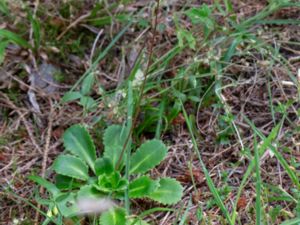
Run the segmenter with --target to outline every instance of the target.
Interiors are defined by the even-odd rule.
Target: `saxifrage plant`
[[[144,198],[148,198],[164,204],[173,204],[177,202],[181,199],[183,189],[179,182],[171,178],[162,178],[155,180],[151,179],[146,173],[157,165],[166,157],[167,149],[165,145],[162,141],[154,139],[144,142],[130,157],[129,162],[129,175],[134,179],[130,180],[126,179],[124,168],[127,158],[120,156],[129,131],[126,127],[118,125],[109,126],[106,130],[103,137],[104,151],[102,157],[97,158],[95,146],[91,137],[85,127],[81,125],[73,125],[65,131],[63,138],[64,146],[67,150],[67,154],[62,154],[57,157],[52,166],[53,170],[57,173],[55,185],[38,176],[31,176],[30,178],[46,189],[53,196],[48,200],[39,200],[40,204],[45,204],[49,206],[48,217],[45,222],[52,221],[57,222],[62,221],[63,217],[70,217],[76,219],[77,215],[88,212],[83,212],[78,205],[79,199],[103,199],[107,198],[111,199],[124,200],[125,192],[127,188],[129,199]],[[116,206],[101,214],[99,221],[100,225],[148,224],[140,220],[129,220],[126,214],[126,210],[120,206]]]

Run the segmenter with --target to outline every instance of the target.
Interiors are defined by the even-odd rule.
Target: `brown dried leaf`
[[[182,113],[179,113],[178,115],[172,122],[173,125],[181,125],[185,123],[185,119]]]
[[[238,201],[237,204],[237,208],[238,210],[242,210],[246,208],[248,199],[244,196],[241,196]]]

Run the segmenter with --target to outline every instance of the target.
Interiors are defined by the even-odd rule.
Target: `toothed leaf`
[[[58,173],[55,177],[55,184],[58,189],[63,190],[69,190],[80,187],[82,185],[80,181],[78,181],[71,177],[66,176],[59,174]]]
[[[76,202],[75,195],[74,193],[62,193],[56,198],[55,199],[56,204],[59,211],[64,217],[70,217],[74,216],[79,212],[78,209]]]
[[[168,178],[163,178],[159,180],[159,184],[160,186],[153,192],[148,195],[148,197],[163,204],[174,204],[178,202],[181,198],[183,193],[183,189],[180,183],[174,179]]]
[[[120,208],[116,208],[111,210],[110,210],[102,214],[100,218],[100,225],[126,225],[126,214],[124,209]]]
[[[114,167],[115,168],[120,156],[124,144],[126,140],[127,136],[128,133],[126,129],[119,125],[113,125],[111,126],[110,126],[106,129],[104,134],[103,141],[105,148],[104,153],[104,157],[109,158],[111,161]],[[123,158],[122,163],[124,160]]]
[[[146,176],[142,176],[132,181],[129,185],[129,197],[132,198],[141,198],[146,196],[155,190],[158,186],[158,185],[157,181],[152,180],[150,177]]]
[[[53,168],[56,173],[66,176],[82,180],[88,180],[89,177],[88,172],[88,166],[80,159],[70,155],[61,155],[54,161],[53,166]]]
[[[105,158],[98,158],[95,162],[95,171],[97,176],[98,176],[104,173],[108,174],[112,173],[114,169],[112,163],[110,159],[103,157]]]
[[[133,174],[144,173],[158,165],[165,157],[167,153],[167,149],[163,142],[159,140],[150,140],[141,145],[139,149],[132,155],[130,165],[131,166],[130,170],[130,174]]]
[[[83,126],[78,125],[74,125],[72,126],[66,130],[63,136],[63,140],[65,148],[78,157],[86,162],[93,171],[94,171],[94,163],[96,159],[96,152],[94,144],[91,137],[88,132]]]
[[[104,195],[97,190],[93,185],[85,185],[84,187],[83,185],[77,193],[77,198],[80,199],[84,198],[87,199],[98,199],[102,197],[106,197],[108,196]]]

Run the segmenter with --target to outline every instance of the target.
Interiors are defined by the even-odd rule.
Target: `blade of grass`
[[[232,221],[235,225],[235,222],[237,214],[236,210],[237,208],[237,204],[242,192],[242,191],[246,184],[255,166],[255,160],[251,160],[247,169],[244,175],[239,188],[237,194],[233,209],[232,216]],[[274,127],[267,138],[263,138],[263,142],[260,146],[258,152],[259,150],[259,157],[260,157],[264,154],[267,149],[271,144],[278,134],[281,124],[276,124],[278,125]]]
[[[149,73],[153,73],[157,68],[160,68],[160,70],[164,68],[169,64],[170,60],[174,58],[177,54],[178,54],[183,50],[178,46],[177,45],[174,47],[162,56],[157,60],[150,66]]]
[[[132,83],[131,81],[128,81],[128,102],[127,111],[128,109],[127,116],[127,120],[126,129],[129,130],[131,129],[132,125],[133,116],[134,108],[133,94]],[[129,184],[130,183],[129,180],[130,161],[131,149],[132,138],[130,137],[128,142],[126,146],[126,159],[125,172],[125,176]],[[130,206],[129,191],[128,187],[129,187],[127,184],[127,187],[125,191],[125,207],[128,215],[130,215]]]
[[[30,44],[24,39],[22,38],[18,35],[12,32],[5,29],[0,29],[0,37],[2,37],[19,45],[22,47],[27,48],[31,48]]]
[[[190,135],[191,136],[194,149],[197,155],[201,166],[203,171],[206,178],[207,183],[210,190],[218,206],[221,210],[225,217],[228,223],[228,224],[233,225],[235,224],[231,221],[230,215],[228,210],[225,206],[222,200],[216,187],[215,186],[203,161],[200,153],[198,147],[196,140],[193,133],[192,126],[185,109],[183,104],[181,100],[180,100],[184,116]]]
[[[186,220],[188,216],[188,213],[192,204],[192,199],[190,198],[188,205],[185,211],[184,212],[184,213],[180,221],[179,225],[183,225],[186,224]]]
[[[231,0],[223,0],[225,5],[227,14],[230,14],[234,12],[232,2],[231,4]]]
[[[257,139],[255,134],[254,136],[254,152],[255,158],[254,156],[255,161],[256,185],[256,225],[260,225],[261,223],[261,212],[262,214],[261,205],[261,184],[262,184],[261,180],[260,171],[260,158],[257,143]]]
[[[273,102],[273,98],[271,90],[271,86],[269,78],[268,81],[267,86],[269,98],[269,104],[272,117],[272,119],[275,126],[276,121],[275,116],[275,112]]]
[[[269,25],[267,24],[275,25],[298,25],[300,24],[300,20],[286,19],[276,19],[272,20],[261,20],[254,23],[258,24]]]
[[[163,97],[163,99],[160,104],[159,113],[159,115],[157,116],[159,116],[156,129],[155,137],[156,139],[160,139],[162,126],[163,122],[163,118],[165,109],[166,101],[166,97]]]
[[[288,175],[294,184],[298,188],[300,189],[300,185],[299,180],[297,176],[291,168],[280,152],[270,143],[268,147],[269,147],[274,154],[277,159],[280,163],[281,165],[286,171]],[[246,120],[253,130],[260,138],[264,140],[266,138],[256,127],[251,121],[247,119],[248,120]],[[283,121],[283,119],[280,124],[282,125]]]

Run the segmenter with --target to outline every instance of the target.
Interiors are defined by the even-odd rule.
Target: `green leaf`
[[[65,94],[62,99],[63,104],[64,103],[68,102],[73,101],[82,97],[82,94],[80,92],[74,91],[75,92],[71,91],[66,93]]]
[[[191,32],[183,29],[179,29],[177,32],[178,44],[182,49],[184,46],[184,39],[186,40],[189,47],[194,50],[196,49],[196,41],[194,37],[193,36],[192,32]]]
[[[174,179],[170,178],[162,178],[161,180],[160,178],[159,185],[160,185],[155,191],[148,195],[148,197],[163,204],[174,204],[181,200],[183,192],[183,189],[180,183]]]
[[[214,28],[215,21],[211,18],[211,11],[209,7],[205,4],[204,4],[199,8],[192,8],[185,13],[190,19],[193,24],[200,24],[204,25],[205,31],[205,37],[209,36],[208,35]]]
[[[55,177],[55,184],[58,189],[63,190],[71,190],[71,189],[80,187],[82,184],[73,178],[71,177],[66,176],[59,174],[58,173]]]
[[[146,196],[155,190],[158,186],[158,182],[151,179],[150,177],[146,176],[142,176],[132,181],[129,185],[129,197],[132,198],[141,198]]]
[[[8,39],[10,41],[15,43],[16,44],[20,45],[21,47],[30,48],[31,48],[30,44],[25,40],[16,34],[12,32],[5,29],[0,29],[0,37],[2,37]]]
[[[236,37],[238,38],[235,38],[232,42],[230,46],[226,52],[224,56],[224,57],[223,61],[226,62],[230,62],[231,58],[234,56],[236,49],[237,46],[242,42],[242,38],[240,37]]]
[[[80,99],[80,105],[84,107],[86,110],[90,110],[94,107],[96,106],[96,102],[92,97],[88,96],[82,96]]]
[[[56,173],[66,176],[82,180],[87,180],[89,177],[88,172],[88,168],[86,164],[80,159],[71,155],[61,155],[54,161],[53,165],[53,169],[54,169]]]
[[[130,163],[131,166],[130,170],[130,174],[134,174],[143,173],[153,168],[161,162],[165,157],[167,153],[167,149],[163,142],[154,139],[146,142],[141,145],[139,149],[132,155]]]
[[[126,140],[127,134],[126,136],[125,128],[119,125],[111,125],[113,126],[109,126],[105,131],[103,139],[103,142],[106,148],[113,148],[119,146],[123,147],[124,144]]]
[[[185,13],[191,20],[193,24],[204,23],[204,24],[209,23],[207,20],[210,20],[211,12],[210,8],[205,4],[202,5],[202,6],[198,8],[194,8],[194,7],[190,9]]]
[[[59,189],[52,183],[51,183],[43,178],[38,176],[32,175],[31,176],[27,177],[31,180],[35,182],[46,189],[48,191],[54,196],[55,196],[60,193]]]
[[[122,178],[119,172],[113,172],[115,173],[108,174],[104,174],[99,176],[98,179],[98,185],[95,185],[95,187],[99,190],[104,192],[121,191],[125,190],[127,186],[128,182],[126,179]]]
[[[76,204],[75,195],[74,193],[64,193],[55,198],[55,199],[58,209],[63,216],[66,217],[71,217],[76,215],[79,211]]]
[[[74,125],[72,126],[66,130],[63,136],[63,140],[65,148],[86,162],[93,171],[94,171],[94,163],[96,159],[96,152],[94,144],[91,137],[88,132],[83,126],[78,125]]]
[[[94,186],[90,185],[85,185],[84,187],[83,185],[77,193],[77,198],[79,199],[83,198],[92,199],[97,199],[103,197],[108,197],[106,196],[105,196],[98,191]]]
[[[113,125],[108,127],[105,131],[103,138],[103,142],[105,147],[104,153],[104,157],[109,158],[111,161],[114,167],[114,169],[118,161],[125,142],[127,137],[127,133],[126,128],[123,127],[119,125]],[[121,160],[124,161],[124,160],[125,159]]]
[[[103,157],[105,158],[98,158],[95,162],[95,171],[97,176],[98,176],[104,173],[108,174],[112,173],[114,169],[112,163],[110,159]]]
[[[82,84],[81,89],[81,93],[82,95],[86,95],[90,94],[91,91],[95,80],[94,78],[94,74],[92,73],[91,73],[85,77]]]
[[[100,218],[100,225],[126,225],[126,214],[124,209],[122,208],[116,208],[111,210],[110,210],[102,214]]]

